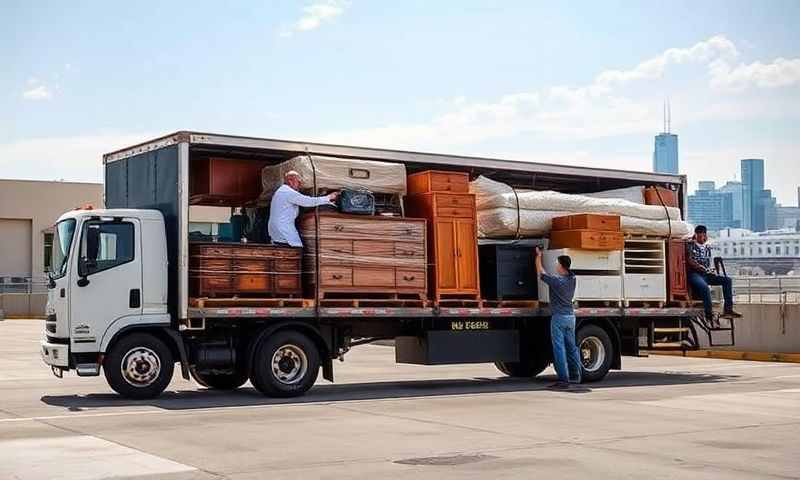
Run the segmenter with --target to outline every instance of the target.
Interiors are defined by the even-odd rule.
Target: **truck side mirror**
[[[78,269],[79,279],[76,284],[81,287],[88,285],[89,281],[87,277],[92,269],[97,266],[97,258],[99,250],[99,227],[96,225],[88,225],[86,231],[86,235],[85,250],[84,254],[79,257]]]

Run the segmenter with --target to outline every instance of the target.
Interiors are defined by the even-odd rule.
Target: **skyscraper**
[[[766,228],[766,218],[763,198],[762,193],[764,190],[764,159],[742,159],[741,164],[742,192],[743,206],[743,227],[756,232],[764,231]]]
[[[715,183],[712,181],[700,181],[697,189],[694,194],[688,197],[688,221],[694,224],[701,224],[707,226],[710,231],[718,231],[724,228],[733,227],[737,225],[733,219],[733,205],[734,197],[733,193],[720,191],[715,189]]]
[[[664,131],[655,137],[655,146],[653,156],[653,172],[678,174],[679,167],[678,152],[678,139],[677,135],[670,133],[671,114],[668,103],[665,103],[664,114]]]
[[[741,182],[737,181],[729,181],[724,185],[716,190],[721,193],[730,193],[732,196],[732,209],[733,227],[743,227],[743,187]]]

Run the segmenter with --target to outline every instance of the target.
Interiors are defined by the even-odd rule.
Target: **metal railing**
[[[782,304],[793,303],[800,303],[800,276],[733,276],[733,284],[734,296],[737,303],[778,303]]]
[[[47,295],[47,287],[48,279],[43,276],[39,277],[7,275],[0,275],[0,316],[31,316],[36,317],[44,315],[45,306]]]

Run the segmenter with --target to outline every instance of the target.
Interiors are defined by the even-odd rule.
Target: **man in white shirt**
[[[338,196],[338,192],[333,192],[325,196],[317,197],[307,196],[299,192],[302,185],[302,180],[299,174],[293,170],[284,174],[284,184],[278,188],[272,197],[268,225],[268,233],[273,243],[287,245],[293,247],[302,247],[302,241],[296,228],[295,223],[300,207],[313,207],[331,204]]]

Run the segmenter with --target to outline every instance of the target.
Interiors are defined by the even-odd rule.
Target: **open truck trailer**
[[[686,211],[686,180],[684,176],[333,145],[182,131],[104,155],[106,210],[77,210],[63,214],[56,227],[60,254],[51,279],[42,355],[58,377],[72,368],[81,376],[98,376],[102,368],[111,387],[127,397],[148,398],[159,395],[170,382],[175,362],[179,363],[182,375],[210,388],[233,389],[250,380],[259,391],[270,396],[300,396],[313,385],[321,367],[325,380],[334,381],[334,359],[341,359],[353,347],[381,339],[395,339],[397,362],[425,364],[494,363],[505,375],[527,377],[538,375],[551,361],[548,306],[544,305],[457,307],[436,306],[327,306],[312,299],[291,306],[259,305],[216,307],[189,303],[190,204],[204,204],[203,197],[192,196],[192,183],[207,170],[207,158],[214,157],[261,166],[276,164],[300,154],[403,163],[409,174],[429,169],[468,172],[473,179],[480,174],[518,188],[583,193],[634,186],[662,186],[676,192],[681,210]],[[576,308],[577,332],[586,382],[603,378],[610,369],[621,369],[621,355],[640,355],[640,349],[651,348],[659,332],[680,332],[679,349],[697,346],[696,318],[701,311],[689,304],[629,307],[623,304]],[[113,262],[93,261],[86,265],[87,249],[96,251],[104,235],[129,235],[133,242],[118,245]]]

